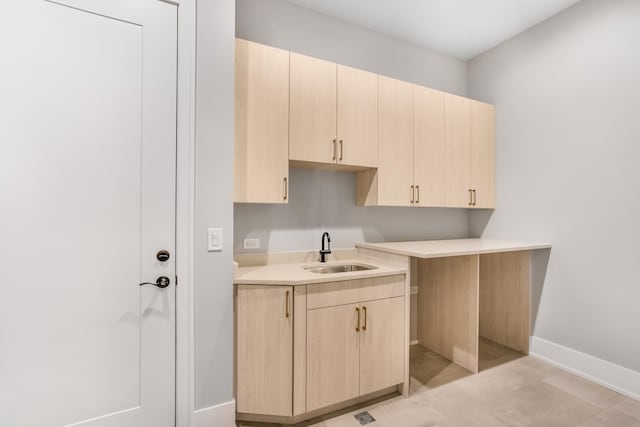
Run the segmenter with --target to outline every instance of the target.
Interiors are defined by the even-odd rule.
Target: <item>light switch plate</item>
[[[223,230],[220,228],[209,228],[208,231],[207,237],[208,251],[222,251],[223,247]]]
[[[258,238],[245,238],[243,242],[243,248],[246,250],[251,250],[260,249],[260,239]]]

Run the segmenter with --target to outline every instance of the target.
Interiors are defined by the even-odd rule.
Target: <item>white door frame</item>
[[[181,0],[175,1],[161,0],[178,5],[178,55],[177,112],[176,233],[176,274],[179,280],[176,290],[176,427],[189,427],[193,425],[194,401],[194,294],[193,290],[194,266],[194,225],[195,203],[194,193],[195,183],[195,159],[194,155],[195,141],[195,82],[196,60],[196,0]]]

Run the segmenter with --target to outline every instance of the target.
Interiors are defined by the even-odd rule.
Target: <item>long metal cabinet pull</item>
[[[473,200],[473,206],[477,205],[476,204],[476,189],[474,189],[472,190]]]
[[[419,204],[420,202],[420,194],[419,185],[417,185],[415,186],[416,190],[416,202],[414,203]]]
[[[286,305],[285,303],[286,311],[286,318],[289,318],[290,314],[290,306],[289,297],[290,291],[288,290],[287,289],[285,298],[286,300]]]
[[[411,190],[411,204],[414,204],[415,194],[414,185],[412,185],[410,186]]]
[[[360,309],[361,308],[357,307],[355,309],[357,313],[357,322],[356,331],[359,332],[360,330]]]
[[[471,189],[467,190],[469,191],[469,206],[472,206],[473,202],[472,190]]]
[[[283,194],[283,200],[287,200],[288,196],[288,192],[287,177],[284,177],[283,180],[283,187],[284,185]]]
[[[339,160],[342,161],[343,159],[343,141],[341,138],[339,142],[340,144],[340,155]]]
[[[362,328],[363,331],[366,331],[367,327],[367,307],[365,306],[363,306],[364,316],[364,324]]]
[[[336,148],[337,150],[336,144],[337,140],[335,139],[333,139],[333,153],[332,160],[335,161],[336,159]]]

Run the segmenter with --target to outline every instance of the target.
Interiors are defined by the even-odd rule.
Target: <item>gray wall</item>
[[[497,193],[496,210],[492,216],[474,213],[470,215],[471,234],[486,236],[549,241],[553,246],[535,324],[534,335],[640,372],[640,309],[640,265],[638,250],[640,238],[640,166],[640,2],[636,0],[586,0],[469,62],[469,96],[497,104]]]
[[[324,172],[292,169],[290,179],[290,200],[288,205],[235,204],[235,251],[242,252],[242,240],[246,237],[260,237],[262,241],[261,251],[306,250],[319,248],[322,231],[330,231],[334,248],[352,247],[355,241],[406,240],[467,237],[468,218],[465,210],[417,208],[361,208],[355,206],[355,178],[353,173]],[[236,35],[242,38],[339,63],[461,95],[466,95],[467,73],[465,62],[412,44],[397,38],[371,31],[283,0],[236,0]]]
[[[195,410],[230,401],[233,397],[233,301],[232,292],[233,272],[231,239],[233,227],[232,181],[233,177],[233,126],[234,0],[198,1],[197,8],[196,120],[195,151],[195,249]],[[207,252],[206,230],[211,227],[222,227],[225,233],[227,245],[222,252]]]
[[[465,62],[449,56],[443,55],[400,39],[369,30],[358,26],[289,2],[285,0],[236,0],[236,35],[241,38],[335,62],[376,73],[461,95],[466,95],[467,67]]]
[[[262,251],[267,247],[270,251],[319,249],[323,230],[331,234],[333,248],[348,248],[358,241],[378,242],[383,241],[452,238],[466,238],[468,233],[467,211],[462,209],[371,207],[359,207],[355,205],[355,173],[336,172],[290,168],[289,205],[235,204],[235,252],[242,252],[243,238],[248,237],[261,239]]]

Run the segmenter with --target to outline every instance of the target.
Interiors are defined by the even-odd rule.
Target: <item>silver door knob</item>
[[[156,286],[159,288],[164,288],[168,287],[170,283],[170,279],[168,277],[164,276],[159,276],[161,277],[158,277],[155,283],[147,282],[140,283],[139,286],[147,285],[151,285]]]

